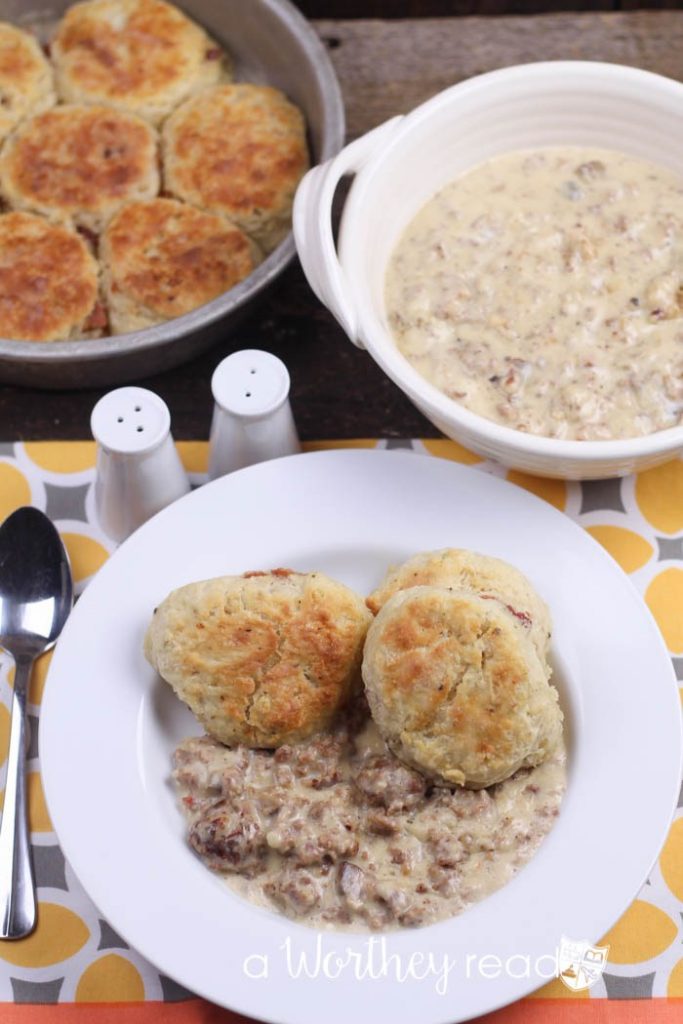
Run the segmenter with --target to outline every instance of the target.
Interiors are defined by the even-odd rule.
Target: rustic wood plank
[[[342,85],[346,105],[349,137],[354,137],[395,114],[404,113],[446,87],[474,75],[505,66],[541,60],[577,59],[598,60],[631,65],[678,78],[683,77],[683,67],[680,56],[683,45],[683,11],[640,11],[629,13],[570,13],[494,19],[475,17],[429,19],[417,21],[317,21],[316,27],[327,44]]]
[[[359,18],[426,18],[450,16],[513,15],[527,15],[568,11],[624,10],[640,8],[681,8],[681,0],[295,0],[298,7],[310,18],[342,19]]]

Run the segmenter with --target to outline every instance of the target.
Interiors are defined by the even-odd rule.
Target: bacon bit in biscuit
[[[220,48],[216,47],[213,47],[206,50],[205,57],[208,60],[219,60],[222,56],[222,52]]]
[[[530,628],[533,623],[531,616],[526,612],[519,611],[510,605],[502,601],[494,595],[490,594],[481,594],[480,597],[486,600],[498,600],[509,612],[523,623],[525,627]]]
[[[511,606],[507,604],[504,606],[518,619],[527,627],[531,627],[532,623],[532,619],[528,613],[518,611]]]

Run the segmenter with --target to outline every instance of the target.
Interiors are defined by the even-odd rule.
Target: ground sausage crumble
[[[426,924],[455,915],[506,883],[531,857],[557,818],[565,784],[564,750],[536,769],[524,770],[488,790],[438,789],[395,758],[382,741],[363,701],[357,701],[331,730],[299,745],[268,751],[226,747],[206,736],[185,740],[175,752],[173,778],[187,822],[189,843],[208,867],[222,874],[232,887],[253,901],[319,928],[387,929]]]

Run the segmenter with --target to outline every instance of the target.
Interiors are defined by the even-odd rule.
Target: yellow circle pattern
[[[189,441],[176,442],[177,450],[184,468],[188,473],[206,473],[208,470],[208,447],[205,442]]]
[[[637,898],[598,945],[609,945],[608,961],[618,964],[634,964],[649,960],[657,956],[669,947],[677,937],[677,926],[667,914],[652,904]]]
[[[60,534],[66,548],[69,558],[74,581],[78,583],[95,573],[104,563],[108,557],[108,553],[102,544],[90,537],[80,534],[67,532]]]
[[[78,984],[75,997],[77,1002],[139,1002],[144,1000],[145,996],[144,982],[138,971],[129,961],[117,954],[108,954],[90,964],[83,973]]]
[[[19,507],[31,503],[31,488],[25,476],[11,464],[0,462],[0,522]]]
[[[645,592],[645,599],[660,628],[668,648],[674,654],[683,654],[683,570],[678,568],[670,568],[655,576]]]
[[[676,963],[669,977],[667,989],[667,995],[671,998],[679,998],[683,997],[683,958]]]
[[[627,573],[633,572],[645,565],[650,559],[654,553],[654,548],[640,535],[630,530],[620,527],[608,525],[587,526],[587,532],[602,545]]]
[[[435,456],[457,462],[462,464],[471,465],[477,464],[483,461],[482,457],[472,452],[455,441],[442,439],[425,439],[423,442],[424,446],[429,453]]]
[[[657,531],[670,534],[683,530],[683,461],[673,460],[662,465],[638,474],[636,478],[635,491],[636,500],[643,515]]]
[[[518,471],[512,469],[507,475],[508,480],[543,499],[560,510],[565,510],[567,497],[567,487],[564,481],[538,477]]]
[[[89,930],[81,918],[70,910],[57,904],[47,903],[40,903],[38,909],[38,923],[34,932],[28,937],[11,942],[0,943],[0,958],[16,966],[40,968],[59,963],[71,957],[81,949],[89,938]]]
[[[676,819],[671,828],[665,845],[660,856],[660,866],[664,880],[671,891],[678,900],[683,902],[683,818]]]
[[[66,444],[62,442],[46,441],[48,442],[25,442],[24,447],[26,455],[39,467],[49,472],[66,474],[85,471],[94,467],[96,460],[96,445],[94,441],[73,441]]]

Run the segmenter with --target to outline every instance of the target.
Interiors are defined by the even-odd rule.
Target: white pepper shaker
[[[120,542],[154,514],[190,490],[190,484],[175,447],[170,430],[171,419],[168,407],[158,395],[144,388],[129,386],[111,391],[97,402],[91,416],[91,430],[98,445],[95,484],[95,506],[100,525],[113,540]]]
[[[268,352],[253,349],[238,351],[223,359],[214,372],[211,383],[215,404],[211,429],[208,474],[210,480],[254,463],[300,452],[300,445],[289,400],[290,378],[286,367],[282,361]]]

